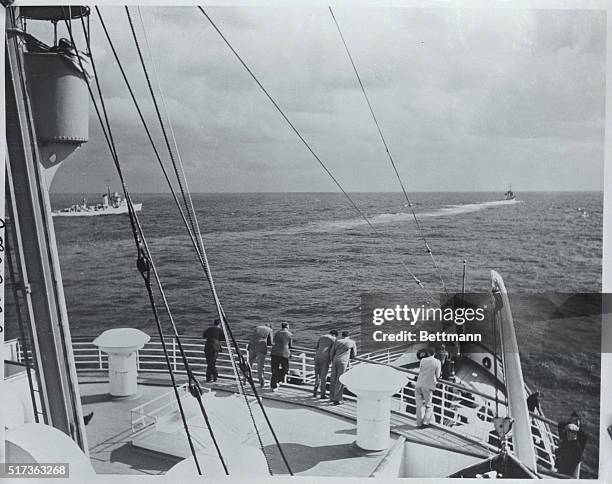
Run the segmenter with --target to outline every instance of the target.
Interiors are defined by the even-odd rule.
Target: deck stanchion
[[[439,423],[446,430],[453,433],[453,427],[457,428],[455,432],[462,428],[462,411],[467,408],[472,409],[473,405],[466,395],[461,395],[461,386],[442,379],[438,387],[442,394],[438,396],[437,389],[434,410],[436,417],[440,415]],[[533,413],[531,414],[535,448],[539,465],[554,465],[554,450],[558,443],[558,438],[553,431],[557,423]],[[414,370],[393,368],[408,376],[408,381],[390,397],[390,409],[398,412],[402,415],[414,418],[415,412],[415,393],[414,386],[416,375]],[[77,342],[75,356],[77,371],[89,371],[96,364],[95,355],[91,343]],[[140,366],[144,371],[161,372],[161,357],[158,341],[152,341],[144,347],[144,360]],[[312,382],[313,352],[303,348],[297,348],[299,359],[295,364],[300,366],[301,375]],[[466,438],[470,438],[493,451],[497,449],[495,437],[487,432],[482,432],[478,429],[466,434]],[[136,408],[133,412],[136,430],[145,425],[152,418],[148,410]],[[352,368],[357,368],[361,363],[383,365],[387,355],[385,350],[378,355],[378,361],[371,363],[365,360],[364,356],[357,358]],[[198,353],[202,347],[201,339],[186,337],[189,353]],[[227,364],[227,355],[221,353],[219,370],[223,378],[228,377],[230,368]],[[486,408],[490,407],[495,398],[470,388],[470,392],[487,402]],[[100,370],[107,368],[100,351],[96,348],[98,352],[98,366]],[[16,356],[18,343],[14,341],[9,350]],[[239,340],[241,351],[247,346],[244,340]],[[177,365],[177,371],[184,375],[180,362]],[[266,378],[270,377],[269,367],[265,369]],[[181,387],[180,392],[187,393],[187,387]],[[536,429],[541,432],[541,437],[536,437]],[[202,372],[194,372],[199,376],[203,376]],[[198,362],[204,358],[196,357]],[[485,417],[488,423],[490,417]]]
[[[305,384],[306,382],[307,373],[306,364],[306,355],[305,353],[301,353],[300,356],[302,364],[302,379]]]
[[[173,338],[172,343],[173,364],[174,371],[177,371],[176,352],[176,338]]]
[[[442,392],[441,399],[441,413],[440,422],[442,425],[444,424],[445,414],[446,390],[446,385],[442,384],[441,387],[441,394]]]

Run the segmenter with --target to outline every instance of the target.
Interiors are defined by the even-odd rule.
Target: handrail
[[[438,387],[434,395],[434,413],[440,427],[450,432],[461,434],[490,451],[496,451],[499,440],[487,426],[491,421],[492,414],[489,413],[495,398],[479,391],[440,378]],[[558,438],[553,431],[557,429],[555,422],[541,415],[531,413],[532,421],[531,429],[539,464],[547,468],[554,467],[554,451]],[[104,370],[108,368],[108,358],[92,343],[93,337],[73,337],[74,358],[78,372]],[[168,370],[162,354],[161,341],[153,339],[137,353],[138,371],[156,373],[164,373]],[[301,385],[312,385],[314,381],[314,351],[304,347],[294,347],[292,362],[298,369],[288,378],[296,378]],[[196,376],[203,377],[205,368],[204,343],[202,338],[182,335],[182,343]],[[414,418],[415,406],[415,387],[407,384],[392,399],[392,411]],[[412,382],[419,372],[414,369],[402,368],[383,361],[390,360],[391,355],[396,356],[396,351],[386,351],[382,353],[367,353],[354,359],[355,364],[367,363],[391,366],[397,370],[412,375]],[[134,429],[139,429],[156,422],[154,413],[143,408],[137,407],[132,415]],[[226,344],[217,361],[220,378],[233,378],[229,354]],[[173,369],[177,374],[185,374],[182,361],[179,355],[170,351],[170,358]],[[238,340],[240,350],[246,355],[247,340]],[[466,418],[479,419],[469,421],[478,425],[465,426]],[[270,369],[268,365],[264,372],[267,379],[270,375]],[[466,397],[465,392],[480,399]]]
[[[176,401],[174,398],[174,389],[170,392],[164,393],[130,410],[131,427],[133,433],[147,426],[146,421],[148,418],[153,423],[157,422],[158,415],[164,408],[176,406]],[[188,394],[188,384],[185,383],[177,387],[177,391],[184,394]],[[169,400],[169,401],[160,406],[156,406],[153,410],[146,410],[156,403],[164,400]],[[142,422],[142,426],[138,426],[140,422]]]
[[[541,454],[536,457],[538,461],[544,460],[547,465],[554,466],[554,449],[539,445],[539,439],[543,442],[545,438],[555,447],[558,438],[548,426],[551,425],[556,429],[556,423],[550,419],[536,413],[530,412],[530,416],[534,419],[539,421],[542,425],[538,425],[533,422],[531,426],[533,443],[535,448],[543,452],[549,459],[545,459]],[[434,415],[440,416],[441,420],[446,419],[446,415],[445,398],[448,391],[445,387],[455,388],[461,391],[467,391],[473,395],[477,395],[490,402],[494,402],[495,398],[491,396],[470,388],[467,388],[444,379],[438,379],[437,391],[441,393],[441,404],[436,406],[434,402]],[[414,376],[418,376],[418,371],[411,369],[398,367],[390,364],[368,359],[362,356],[353,359],[365,363],[375,364],[392,367],[397,370]],[[404,399],[406,387],[403,387],[400,394],[402,404]],[[500,440],[493,434],[489,434],[489,439]],[[538,430],[539,436],[533,435],[534,428]],[[506,400],[502,400],[498,403],[505,405]],[[407,387],[413,392],[414,388]],[[485,416],[489,422],[490,420]],[[437,407],[440,407],[439,411]]]
[[[458,389],[462,391],[467,391],[472,394],[477,395],[481,397],[491,401],[495,401],[495,397],[486,394],[478,391],[474,389],[465,387],[445,379],[440,378],[437,383],[450,387]],[[408,373],[415,376],[418,376],[418,371],[411,369],[403,368],[388,364],[366,359],[362,357],[357,357],[353,359],[360,361],[378,365],[389,366],[401,372]],[[499,403],[505,406],[505,400],[500,400]]]

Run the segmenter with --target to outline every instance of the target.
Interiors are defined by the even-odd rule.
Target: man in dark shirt
[[[289,370],[289,364],[290,352],[292,345],[292,334],[288,328],[288,323],[284,322],[281,325],[281,329],[275,333],[273,340],[273,345],[271,351],[271,358],[272,372],[271,387],[274,392],[278,385],[283,381]]]
[[[441,377],[444,379],[448,379],[450,376],[450,359],[449,354],[446,348],[445,344],[441,344],[439,351],[436,351],[435,358],[439,360],[441,364]]]
[[[556,468],[559,473],[578,479],[579,479],[580,469],[579,465],[582,459],[582,454],[584,450],[583,443],[578,438],[579,427],[576,424],[570,423],[564,428],[565,439],[560,441],[559,447],[557,451]]]
[[[536,411],[540,412],[540,403],[539,399],[541,395],[539,391],[537,390],[528,396],[527,400],[527,404],[529,412],[534,412]]]
[[[204,352],[205,354],[207,367],[206,372],[206,381],[209,382],[213,381],[216,382],[218,377],[218,372],[216,366],[217,358],[221,350],[221,342],[225,340],[224,334],[219,319],[215,319],[213,325],[205,330],[203,333],[203,337],[206,341],[204,348]]]
[[[576,411],[572,411],[569,421],[562,421],[558,423],[559,446],[556,453],[556,467],[559,472],[577,478],[579,478],[581,460],[588,438],[586,434],[582,429],[582,423],[580,414]]]

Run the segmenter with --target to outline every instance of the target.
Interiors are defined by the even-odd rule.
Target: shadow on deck
[[[347,399],[343,405],[335,406],[329,401],[312,397],[310,386],[282,385],[276,393],[266,389],[258,389],[294,474],[325,476],[369,476],[384,458],[384,454],[366,454],[354,445],[356,434],[356,401]],[[92,373],[86,375],[80,374],[80,387],[84,413],[94,411],[94,419],[86,426],[92,462],[97,472],[104,474],[163,474],[182,459],[132,446],[133,435],[129,410],[171,390],[167,381],[153,375],[140,375],[139,396],[131,399],[115,399],[107,396],[107,377]],[[408,416],[393,412],[391,418],[392,440],[402,436],[408,441],[481,458],[489,457],[489,453],[480,445],[474,444],[439,427],[431,426],[425,429],[416,429],[414,421]],[[258,418],[262,431],[264,450],[274,474],[288,474],[287,469],[262,418]],[[206,389],[215,391],[215,396],[221,398],[237,393],[235,381],[220,379],[218,383],[201,385]]]

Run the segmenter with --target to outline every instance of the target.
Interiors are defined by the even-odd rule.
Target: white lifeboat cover
[[[88,457],[68,435],[53,427],[38,423],[30,423],[14,429],[7,430],[5,435],[6,445],[6,462],[23,463],[26,457],[30,462],[43,463],[69,463],[69,478],[90,478],[96,475],[95,471]]]

